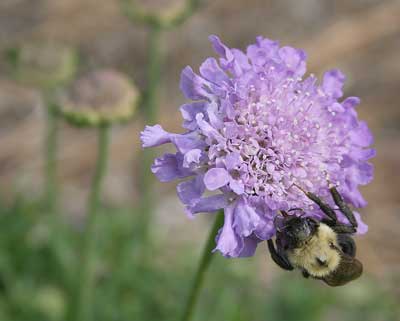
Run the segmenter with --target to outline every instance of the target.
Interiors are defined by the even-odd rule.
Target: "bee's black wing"
[[[363,269],[362,263],[358,260],[346,254],[342,253],[341,261],[339,265],[336,270],[325,277],[321,279],[330,286],[340,286],[345,284],[351,281],[356,279],[361,276]]]

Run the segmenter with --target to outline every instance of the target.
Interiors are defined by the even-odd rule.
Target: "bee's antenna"
[[[277,213],[279,213],[284,217],[288,217],[289,215],[286,211],[282,210],[281,210]]]
[[[284,230],[286,227],[287,226],[279,227],[276,221],[278,218],[278,216],[275,216],[274,222],[274,226],[275,225],[278,232],[281,232],[283,228]],[[289,215],[286,211],[282,210],[278,211],[277,210],[277,214],[278,214],[284,218],[288,217]]]
[[[296,210],[302,212],[302,213],[301,217],[302,216],[306,214],[304,209],[300,208],[292,208],[288,210],[288,212],[295,211]]]

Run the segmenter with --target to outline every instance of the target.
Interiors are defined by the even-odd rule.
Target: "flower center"
[[[231,177],[244,185],[244,191],[249,195],[267,196],[271,197],[288,195],[288,191],[294,183],[306,181],[306,185],[325,178],[323,174],[326,170],[325,161],[330,158],[332,147],[327,148],[326,142],[330,136],[334,136],[332,122],[328,121],[328,128],[321,128],[320,120],[335,115],[320,108],[313,109],[315,102],[314,98],[319,98],[316,94],[311,94],[307,89],[314,83],[313,75],[304,82],[290,78],[286,80],[273,91],[269,90],[268,81],[258,79],[257,86],[249,85],[246,99],[242,99],[234,104],[234,118],[224,122],[224,127],[220,132],[226,139],[225,146],[217,145],[218,155],[223,157],[230,153],[238,153],[243,161],[230,171]],[[218,156],[214,159],[217,163]]]

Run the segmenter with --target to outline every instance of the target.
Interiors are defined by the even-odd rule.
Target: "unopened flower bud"
[[[113,70],[106,69],[91,72],[74,82],[69,89],[61,95],[56,107],[59,112],[67,121],[76,126],[89,127],[94,127],[127,121],[133,116],[139,98],[139,94],[136,88],[125,75]]]

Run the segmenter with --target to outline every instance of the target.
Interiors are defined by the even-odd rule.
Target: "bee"
[[[352,237],[357,229],[357,222],[353,213],[343,199],[335,187],[330,187],[330,192],[336,205],[349,221],[350,225],[340,223],[337,218],[335,211],[326,203],[313,193],[304,191],[302,188],[296,185],[300,189],[304,192],[306,196],[318,205],[326,217],[319,221],[310,217],[290,215],[286,211],[281,211],[283,218],[281,229],[278,227],[275,241],[276,247],[272,239],[268,240],[268,246],[272,259],[277,265],[286,270],[300,269],[304,277],[310,277],[321,280],[330,286],[338,286],[343,285],[360,277],[362,273],[363,267],[361,262],[355,258],[356,254],[356,245]],[[288,211],[297,210],[305,211],[301,209],[292,209]]]

